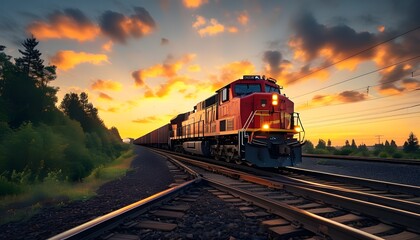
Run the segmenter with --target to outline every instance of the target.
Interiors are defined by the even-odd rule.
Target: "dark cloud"
[[[349,21],[348,19],[341,16],[336,16],[332,18],[329,22],[330,25],[346,25],[350,22]]]
[[[278,51],[265,51],[263,57],[263,62],[267,64],[268,64],[269,68],[268,69],[268,73],[272,76],[276,76],[282,72],[281,64],[283,60],[282,58],[282,54]]]
[[[279,40],[275,40],[277,41],[269,41],[268,44],[268,48],[271,49],[277,49],[281,47],[281,41]]]
[[[103,33],[108,36],[113,40],[122,43],[126,42],[127,38],[131,37],[138,38],[142,37],[155,29],[156,25],[153,19],[147,10],[142,7],[134,7],[135,14],[130,16],[126,16],[120,13],[108,10],[101,15],[100,20],[100,26]]]
[[[362,24],[372,25],[376,25],[380,24],[380,20],[375,16],[374,16],[371,14],[363,14],[358,18]]]
[[[329,62],[335,58],[349,55],[366,48],[372,45],[376,41],[374,34],[363,32],[358,33],[353,29],[345,25],[338,25],[331,27],[326,26],[318,23],[314,16],[308,12],[304,12],[297,17],[292,23],[292,26],[296,33],[290,40],[295,43],[294,49],[305,52],[305,61],[312,61],[320,56],[320,51],[324,49],[328,49],[331,50]],[[372,56],[372,52],[367,52],[362,56],[366,59]]]
[[[102,99],[109,101],[113,100],[113,98],[107,94],[103,93],[104,92],[99,92],[99,98]]]
[[[355,91],[344,91],[338,95],[338,99],[342,102],[350,103],[351,102],[357,102],[362,101],[366,99],[366,95],[363,93],[362,93]]]
[[[168,45],[169,44],[169,40],[165,38],[161,38],[161,45]]]
[[[109,10],[105,12],[104,12],[100,18],[100,25],[101,29],[104,34],[109,36],[113,40],[125,43],[127,35],[127,34],[123,28],[122,29],[121,23],[125,20],[125,16],[123,14],[115,12]]]
[[[135,85],[138,86],[143,86],[144,84],[144,80],[142,78],[141,70],[137,70],[133,72],[132,71],[132,76],[135,81]]]
[[[79,23],[83,25],[86,24],[90,24],[91,22],[91,21],[81,10],[72,8],[68,8],[64,10],[64,14],[70,17],[75,20]]]

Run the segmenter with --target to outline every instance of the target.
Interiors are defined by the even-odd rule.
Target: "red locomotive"
[[[135,140],[135,144],[152,146],[170,149],[180,152],[185,152],[212,157],[216,159],[220,159],[262,167],[272,167],[291,166],[301,162],[301,147],[304,143],[304,131],[298,113],[294,113],[294,103],[280,92],[281,87],[276,84],[276,80],[257,75],[246,75],[216,91],[216,94],[197,104],[193,111],[180,114],[174,118],[167,124]]]

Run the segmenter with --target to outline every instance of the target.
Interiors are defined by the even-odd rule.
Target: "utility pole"
[[[375,135],[375,136],[378,140],[378,144],[381,144],[381,139],[380,141],[381,137],[382,136],[384,135]]]

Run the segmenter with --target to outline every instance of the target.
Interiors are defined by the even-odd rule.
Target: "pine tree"
[[[326,149],[326,144],[325,140],[321,139],[319,139],[317,146],[314,148],[319,149]]]
[[[352,139],[351,148],[353,151],[357,150],[357,146],[354,139]]]
[[[91,132],[101,128],[105,128],[103,121],[99,118],[98,114],[98,110],[94,107],[92,103],[89,103],[88,99],[88,95],[84,92],[79,95],[72,93],[66,94],[62,101],[60,105],[60,109],[68,116],[73,119],[79,122],[85,132]]]
[[[15,59],[16,65],[22,72],[26,74],[26,76],[36,80],[38,84],[42,84],[44,76],[44,68],[43,61],[40,57],[41,55],[40,51],[36,48],[39,43],[33,36],[25,40],[22,44],[25,50],[18,50],[23,56],[19,58]]]
[[[404,144],[403,148],[404,152],[411,153],[413,153],[419,150],[419,145],[417,137],[415,136],[413,132],[412,131],[409,135],[409,137],[405,143]]]
[[[5,103],[5,107],[8,113],[8,123],[13,127],[18,127],[25,122],[43,122],[47,123],[52,120],[51,115],[56,109],[55,104],[57,100],[56,95],[58,88],[47,86],[48,82],[56,78],[55,70],[55,66],[43,66],[43,60],[40,58],[41,54],[37,48],[38,42],[34,37],[25,40],[21,45],[25,48],[19,51],[23,56],[15,59],[16,64],[11,64],[3,69],[2,82],[2,97]]]

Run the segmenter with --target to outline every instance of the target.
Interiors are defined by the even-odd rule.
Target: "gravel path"
[[[368,162],[356,161],[312,158],[308,157],[304,157],[302,163],[296,167],[320,171],[365,178],[379,180],[398,183],[420,186],[420,180],[419,176],[420,172],[420,165],[410,165],[402,164],[382,163]]]
[[[108,183],[104,185],[97,191],[98,195],[86,201],[77,201],[68,203],[61,207],[45,207],[37,214],[28,220],[23,222],[16,222],[5,224],[0,226],[0,239],[45,239],[100,216],[115,210],[168,188],[169,184],[173,183],[173,179],[166,164],[166,159],[158,155],[154,154],[147,149],[134,145],[136,156],[132,163],[132,167],[135,171],[130,171],[125,177]]]

